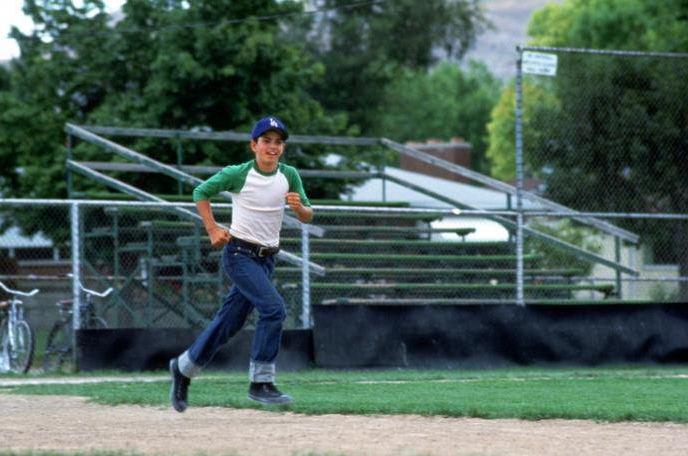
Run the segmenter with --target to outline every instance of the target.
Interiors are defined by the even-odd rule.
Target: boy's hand
[[[299,193],[295,192],[290,192],[286,193],[286,201],[290,208],[296,212],[298,212],[302,206],[302,205]]]
[[[231,237],[230,233],[227,230],[216,225],[216,226],[208,230],[208,233],[212,247],[221,247],[225,245],[230,241]]]
[[[312,209],[308,206],[304,206],[301,201],[299,193],[294,192],[286,193],[286,201],[289,206],[297,215],[299,220],[303,223],[310,223],[313,217],[313,213]]]

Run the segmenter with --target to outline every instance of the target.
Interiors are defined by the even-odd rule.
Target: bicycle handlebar
[[[88,294],[93,295],[99,297],[105,297],[109,295],[113,290],[112,286],[102,292],[98,292],[94,290],[84,287],[80,281],[78,281],[78,282],[80,289]],[[66,275],[71,278],[75,277],[74,276],[71,272]]]
[[[109,295],[113,290],[112,286],[102,292],[97,292],[94,290],[89,289],[80,284],[79,284],[81,289],[86,293],[100,297],[105,297]]]
[[[33,290],[29,292],[24,292],[8,288],[4,283],[0,281],[0,288],[9,293],[15,295],[27,296],[28,297],[32,296],[39,292],[38,288]]]

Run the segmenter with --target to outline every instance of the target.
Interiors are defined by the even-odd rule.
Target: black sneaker
[[[248,395],[248,399],[264,404],[272,405],[279,404],[288,404],[292,402],[291,396],[283,393],[278,390],[273,383],[255,383],[251,382]]]
[[[188,393],[188,388],[190,383],[190,379],[182,374],[179,369],[177,359],[175,358],[170,360],[169,367],[172,379],[172,383],[170,389],[170,400],[174,409],[179,412],[184,412],[188,405],[187,399]]]

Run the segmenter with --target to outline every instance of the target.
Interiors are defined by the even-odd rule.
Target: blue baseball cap
[[[251,134],[252,140],[257,140],[257,138],[269,131],[276,131],[282,135],[283,140],[286,140],[289,136],[287,128],[281,120],[274,116],[270,116],[261,119],[257,121],[252,130]]]

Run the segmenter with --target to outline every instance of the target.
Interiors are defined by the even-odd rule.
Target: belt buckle
[[[258,249],[257,254],[260,257],[265,257],[269,255],[270,254],[270,250],[269,248],[264,246],[260,246]]]

